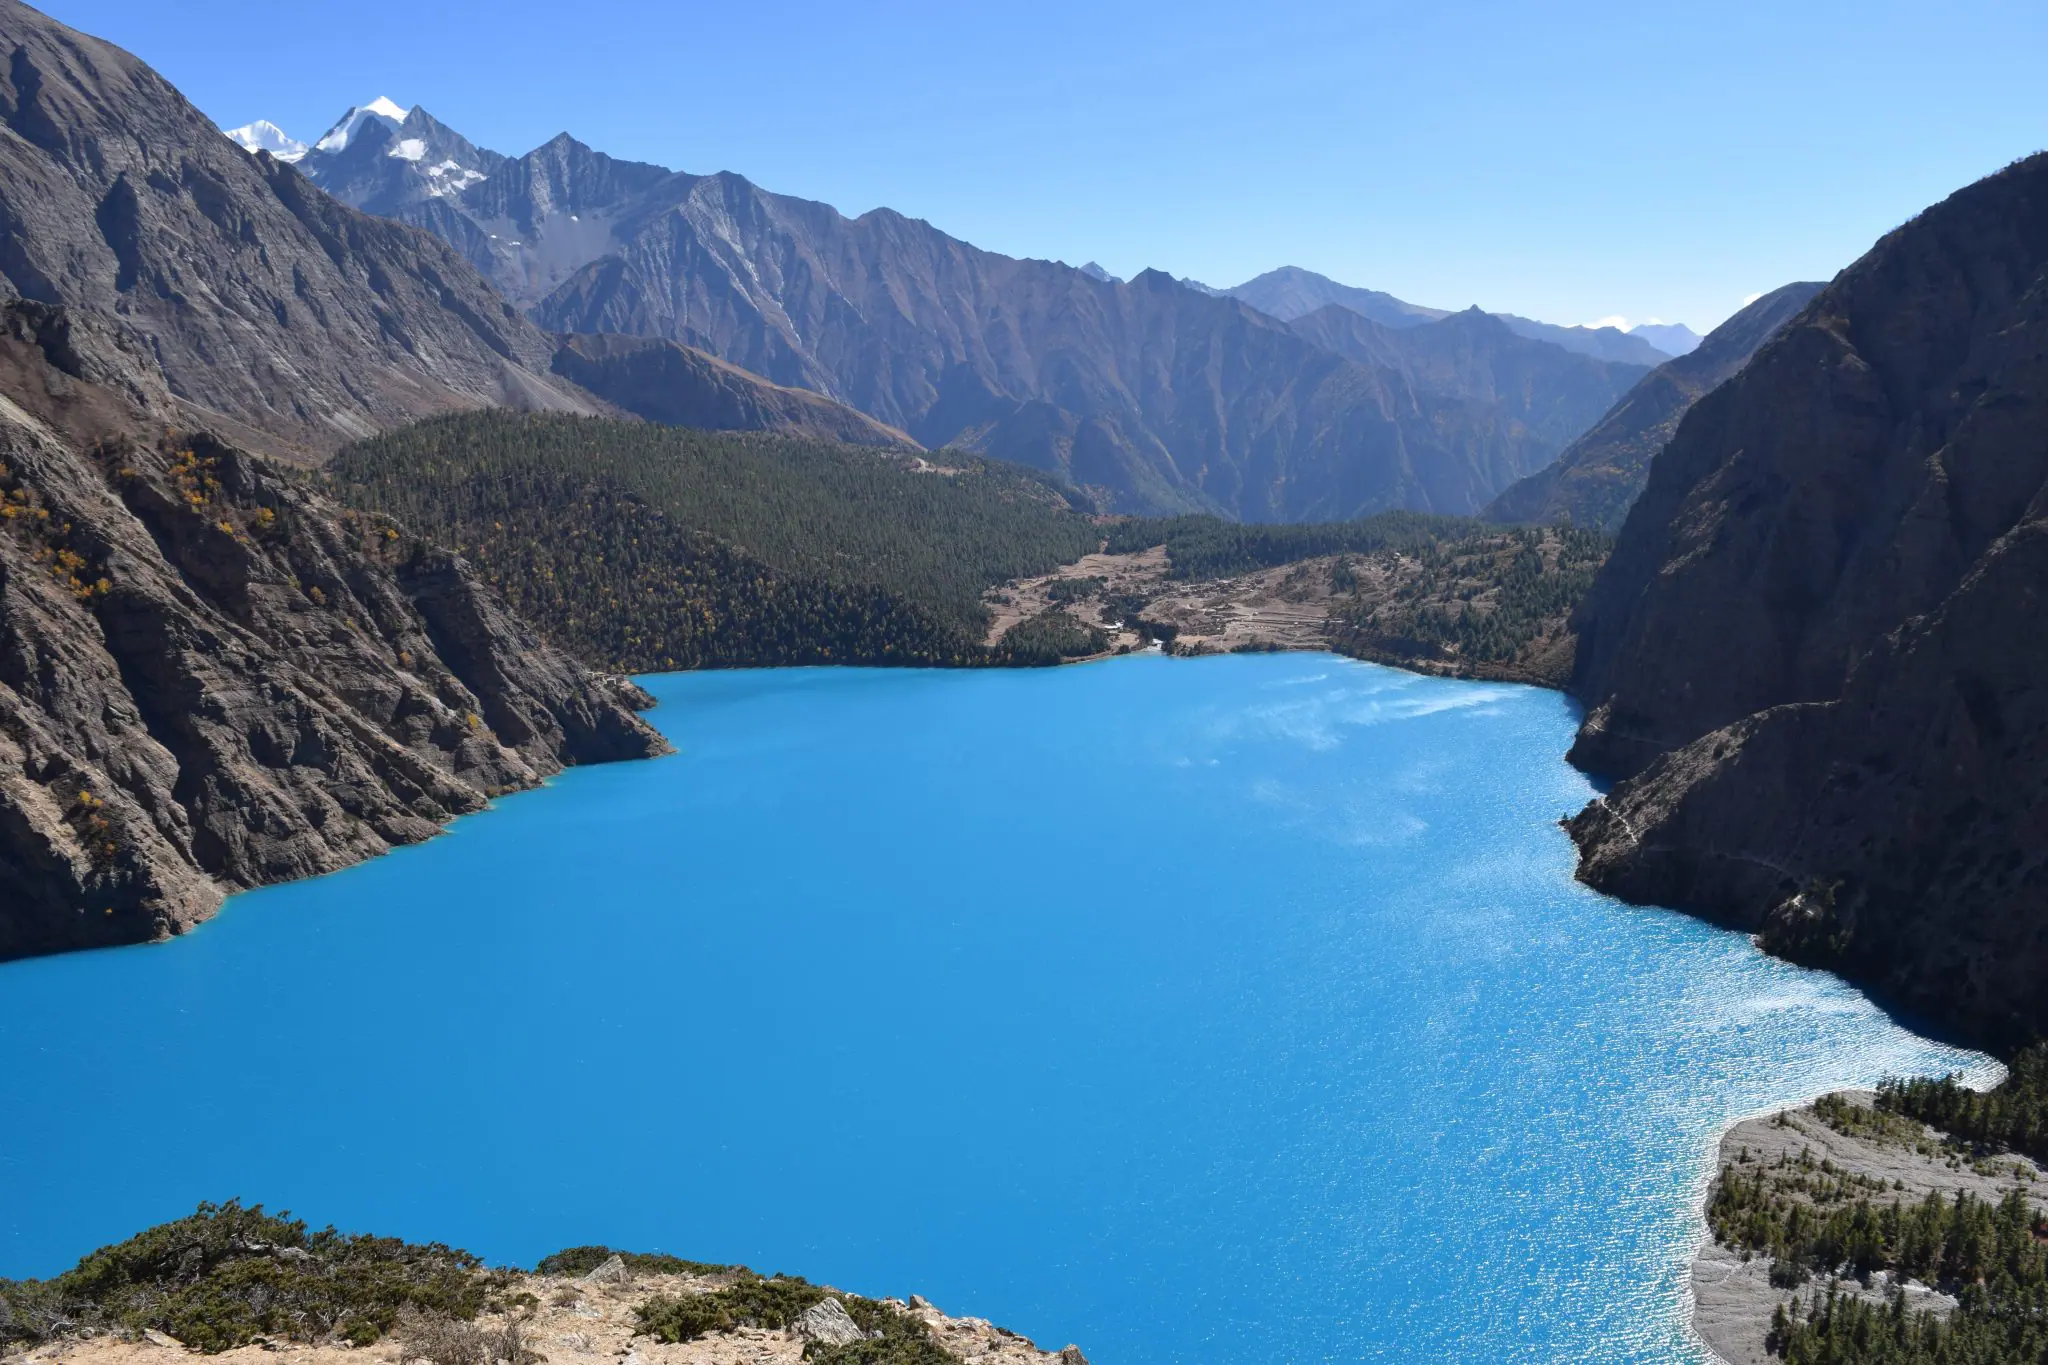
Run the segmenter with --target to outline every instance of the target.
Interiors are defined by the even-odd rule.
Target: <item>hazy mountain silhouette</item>
[[[1696,349],[1653,370],[1550,465],[1508,489],[1485,510],[1488,517],[1499,521],[1549,523],[1561,520],[1615,532],[1647,480],[1650,462],[1669,440],[1692,403],[1739,371],[1753,353],[1823,288],[1819,283],[1794,283],[1762,296],[1716,329]]]

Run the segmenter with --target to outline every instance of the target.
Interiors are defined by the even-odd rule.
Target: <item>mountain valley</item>
[[[1765,294],[1723,323],[1686,354],[1659,366],[1630,389],[1614,407],[1568,446],[1556,461],[1506,489],[1484,510],[1487,518],[1503,522],[1548,524],[1563,520],[1610,534],[1617,532],[1648,478],[1651,462],[1668,442],[1694,401],[1734,376],[1760,348],[1824,287],[1817,283],[1796,283]]]
[[[0,998],[0,1096],[23,1113],[0,1158],[41,1199],[30,1142],[110,1201],[218,1150],[338,1166],[416,1206],[429,1144],[475,1141],[441,1216],[503,1236],[520,1200],[612,1200],[611,1219],[726,1217],[725,1242],[793,1245],[830,1224],[835,1278],[894,1238],[950,1274],[948,1239],[1004,1241],[1001,1280],[1118,1323],[1120,1275],[1174,1283],[1140,1327],[1195,1359],[1261,1313],[1276,1355],[1334,1359],[1398,1318],[1401,1350],[1521,1341],[1486,1299],[1507,1284],[1573,1360],[1595,1315],[1633,1363],[1704,1345],[1739,1365],[2034,1365],[2044,1347],[2048,1077],[2048,690],[2048,152],[2023,157],[1910,218],[1836,276],[1757,293],[1719,324],[1558,325],[1482,308],[1437,309],[1287,265],[1232,286],[997,253],[888,207],[862,212],[604,153],[563,132],[520,156],[490,150],[418,106],[368,100],[308,142],[261,118],[225,131],[136,55],[0,0],[0,946],[27,1007]],[[768,1360],[836,1365],[1086,1365],[980,1320],[730,1267],[581,1246],[517,1272],[435,1245],[322,1233],[229,1202],[107,1248],[52,1280],[0,1280],[0,1349],[63,1365],[166,1365],[192,1351],[452,1365]],[[72,1044],[130,1067],[44,1108],[33,1078]],[[259,938],[233,913],[170,953],[64,955],[185,936],[240,893],[281,885]],[[364,867],[512,794],[552,786],[433,846]],[[203,1018],[223,1070],[189,1082],[179,1068]],[[1691,1294],[1702,1318],[1621,1330]],[[1264,260],[1342,257],[1276,236]],[[1071,1196],[1055,1232],[1019,1226]],[[1707,1232],[1671,1211],[1705,1193]]]

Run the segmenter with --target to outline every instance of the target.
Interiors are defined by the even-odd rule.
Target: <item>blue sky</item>
[[[734,170],[775,191],[827,201],[851,214],[886,204],[994,251],[1102,264],[1124,276],[1150,265],[1224,285],[1286,263],[1439,307],[1482,306],[1567,323],[1618,315],[1712,325],[1752,294],[1798,278],[1827,278],[1920,207],[2048,142],[2048,4],[2004,0],[1492,4],[1035,0],[1031,3],[601,0],[253,4],[237,0],[46,0],[55,16],[138,52],[224,125],[265,117],[313,139],[348,105],[380,95],[427,108],[483,145],[516,154],[565,129],[609,153],[694,171]]]

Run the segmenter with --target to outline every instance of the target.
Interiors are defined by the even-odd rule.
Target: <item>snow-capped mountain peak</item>
[[[397,105],[392,101],[381,96],[366,104],[351,107],[334,126],[315,145],[317,150],[329,153],[337,153],[345,149],[368,121],[377,119],[394,129],[403,124],[410,111]]]
[[[250,152],[267,151],[279,160],[286,162],[296,162],[308,152],[307,145],[291,137],[276,125],[266,120],[258,120],[241,127],[224,131],[227,136]]]

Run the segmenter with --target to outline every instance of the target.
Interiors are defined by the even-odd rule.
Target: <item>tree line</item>
[[[1474,520],[1398,510],[1346,522],[1285,524],[1234,523],[1209,515],[1127,519],[1108,528],[1107,549],[1112,553],[1137,553],[1160,545],[1166,548],[1171,579],[1194,580],[1228,577],[1306,559],[1341,554],[1366,554],[1384,551],[1415,553],[1485,526]]]

